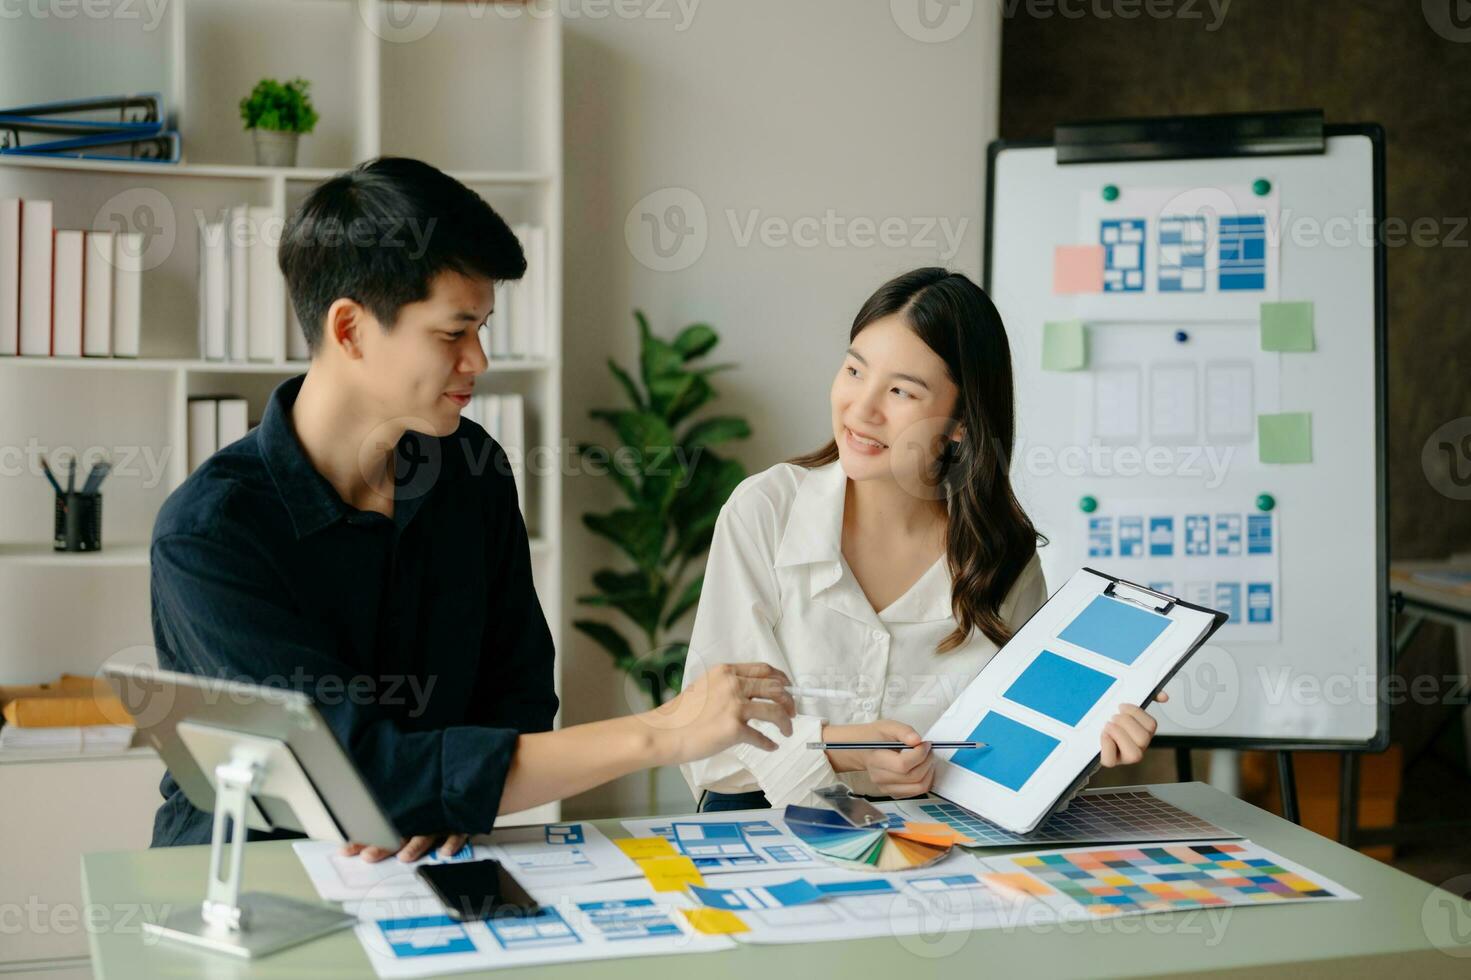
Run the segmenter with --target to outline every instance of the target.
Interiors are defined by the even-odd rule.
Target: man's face
[[[405,428],[437,436],[451,435],[458,428],[461,410],[470,402],[475,378],[488,368],[478,332],[492,311],[494,300],[493,283],[487,279],[469,277],[447,270],[433,278],[428,298],[401,307],[396,325],[385,331],[370,317],[358,336],[362,352],[362,370],[367,394],[380,418],[399,420]]]

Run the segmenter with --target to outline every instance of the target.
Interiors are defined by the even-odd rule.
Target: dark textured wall
[[[1057,120],[1320,107],[1329,122],[1379,122],[1387,131],[1387,216],[1404,223],[1403,243],[1388,249],[1389,317],[1388,464],[1392,558],[1444,557],[1454,551],[1471,551],[1471,499],[1471,487],[1457,489],[1448,466],[1471,478],[1471,191],[1471,4],[1456,0],[1233,0],[1213,6],[1206,0],[998,0],[1004,12],[1000,130],[1002,138],[1048,137]],[[1432,466],[1422,465],[1422,447],[1447,422],[1457,450],[1454,459],[1432,448]],[[1148,10],[1199,15],[1158,17]],[[1117,15],[1138,10],[1134,20]]]

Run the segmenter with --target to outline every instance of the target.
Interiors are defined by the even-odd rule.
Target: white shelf
[[[3,154],[0,158],[0,166],[101,174],[123,174],[142,177],[163,177],[267,180],[282,179],[315,183],[335,176],[352,167],[268,167],[244,164],[192,164],[185,162],[176,164],[75,159]],[[557,174],[541,171],[460,170],[449,172],[457,179],[468,184],[495,184],[515,186],[533,186],[551,183],[557,179]]]
[[[203,373],[242,374],[249,373],[291,375],[304,373],[310,365],[309,361],[259,362],[211,361],[183,358],[26,357],[0,356],[0,366],[8,365],[45,368],[97,370],[184,371]],[[496,359],[490,361],[486,372],[541,372],[554,370],[559,362],[553,358],[527,358],[523,359]]]
[[[147,745],[131,747],[120,752],[100,753],[93,753],[34,751],[26,750],[6,752],[0,752],[0,765],[7,765],[43,763],[48,764],[75,762],[97,762],[146,760],[158,758],[155,751]]]
[[[100,566],[146,566],[149,561],[149,546],[145,543],[127,543],[110,546],[105,540],[103,549],[93,552],[58,552],[53,549],[52,542],[35,543],[0,543],[0,565],[16,565],[58,567],[67,566],[79,567]]]
[[[272,221],[283,221],[315,185],[380,154],[419,157],[473,188],[509,223],[539,224],[547,233],[545,357],[493,360],[477,390],[516,393],[524,397],[527,448],[562,446],[563,58],[560,7],[550,3],[550,16],[489,17],[471,6],[444,3],[431,36],[404,44],[369,27],[388,0],[173,0],[157,30],[132,22],[21,18],[0,29],[8,66],[43,99],[79,97],[101,91],[160,91],[181,132],[189,162],[167,164],[0,155],[0,196],[53,200],[57,228],[97,229],[134,221],[143,232],[142,206],[168,235],[143,272],[141,359],[0,357],[0,447],[32,452],[105,451],[120,469],[105,484],[104,548],[97,553],[58,553],[34,536],[50,528],[53,503],[43,477],[29,472],[1,482],[0,597],[0,684],[67,671],[91,676],[108,662],[148,662],[154,655],[150,620],[149,541],[160,506],[187,477],[188,398],[229,392],[247,400],[250,418],[259,418],[275,385],[308,369],[307,361],[233,362],[197,358],[197,247],[200,222],[240,203],[268,209]],[[150,747],[110,754],[58,753],[0,755],[0,796],[15,840],[48,833],[56,848],[6,862],[6,883],[52,908],[81,904],[74,871],[79,849],[144,847],[149,840],[162,765]],[[301,146],[300,167],[254,167],[249,135],[241,132],[237,104],[260,77],[309,77],[321,121]],[[528,527],[534,581],[556,649],[563,645],[562,471],[540,466],[518,488]],[[86,956],[85,935],[52,933],[0,943],[0,972],[17,960],[33,970]],[[283,295],[266,314],[272,336],[284,339],[291,319]],[[506,820],[555,821],[560,809],[553,804]],[[557,692],[562,693],[559,656],[552,668]]]

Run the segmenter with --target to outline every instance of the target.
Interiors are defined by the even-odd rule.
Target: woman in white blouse
[[[800,699],[790,736],[757,724],[776,746],[773,752],[743,744],[681,768],[704,810],[812,804],[815,789],[840,782],[869,797],[909,797],[929,792],[935,762],[921,736],[1009,637],[1048,597],[1036,548],[1039,536],[1013,494],[1007,470],[1014,438],[1013,384],[1008,343],[999,314],[985,293],[964,275],[924,267],[883,285],[860,309],[830,394],[833,441],[823,449],[748,478],[729,497],[715,528],[685,674],[688,682],[722,661],[759,660],[783,670],[796,686],[849,692],[850,699]],[[1105,767],[1139,761],[1155,730],[1155,721],[1135,705],[1121,705],[1102,736],[1101,760]],[[826,751],[805,747],[814,741],[905,741],[908,750]]]

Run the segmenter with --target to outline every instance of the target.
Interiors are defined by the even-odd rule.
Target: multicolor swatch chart
[[[900,806],[908,814],[932,821],[938,821],[973,839],[972,848],[1047,843],[1116,843],[1222,839],[1236,836],[1212,823],[1169,804],[1146,790],[1125,789],[1084,792],[1073,798],[1065,809],[1054,814],[1035,830],[1025,835],[1012,833],[953,803],[942,800],[903,801]]]
[[[1041,898],[1055,898],[1097,916],[1298,901],[1352,899],[1359,897],[1335,883],[1245,840],[1098,849],[1076,849],[1013,855],[986,861],[993,872],[983,877],[991,885]]]
[[[970,839],[943,823],[912,823],[893,815],[886,823],[866,828],[855,828],[835,811],[791,805],[786,808],[784,819],[789,829],[810,848],[826,859],[840,865],[864,871],[900,871],[927,866],[944,857],[955,844],[971,843]]]

